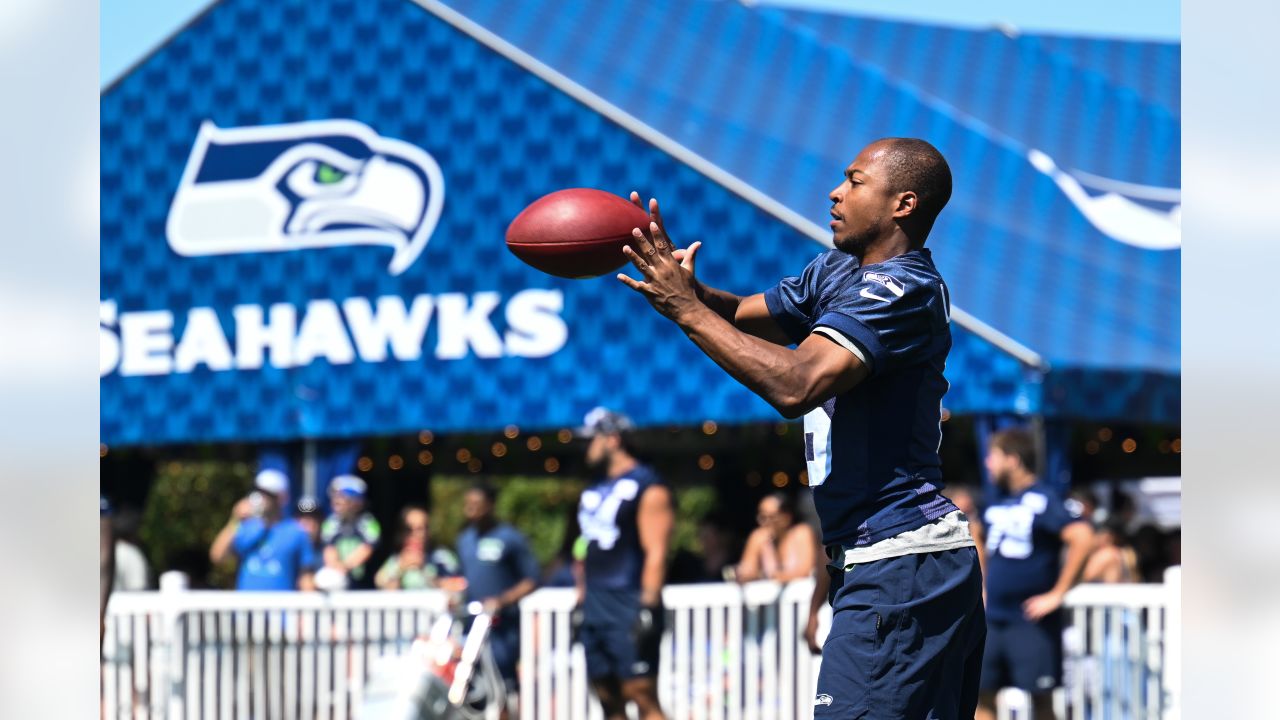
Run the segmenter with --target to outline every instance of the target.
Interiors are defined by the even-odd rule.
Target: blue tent
[[[1083,76],[1091,106],[1040,99],[1039,115],[1062,117],[1061,142],[1002,126],[1001,102],[963,106],[922,77],[887,73],[876,60],[829,37],[826,17],[714,2],[538,3],[318,0],[222,0],[102,93],[102,439],[110,444],[307,438],[570,425],[597,402],[622,407],[644,424],[750,421],[777,417],[768,406],[726,376],[638,298],[609,278],[572,282],[542,275],[511,257],[501,245],[506,223],[530,200],[561,187],[586,186],[660,196],[677,241],[705,240],[702,271],[709,283],[742,292],[761,291],[823,250],[826,192],[859,145],[881,135],[920,135],[936,143],[951,160],[958,190],[930,242],[953,291],[956,342],[948,369],[951,411],[1171,421],[1178,418],[1178,250],[1163,235],[1177,184],[1178,128],[1165,85],[1101,71],[1097,52],[1046,42],[1031,48],[1051,71]],[[1117,128],[1091,122],[1121,97],[1142,122]],[[968,56],[923,43],[935,63],[966,63]]]

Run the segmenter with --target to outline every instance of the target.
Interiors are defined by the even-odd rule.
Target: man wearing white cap
[[[666,578],[666,557],[675,521],[671,490],[655,471],[635,458],[630,440],[634,426],[630,418],[620,413],[599,407],[589,411],[578,434],[590,438],[585,457],[588,468],[599,480],[581,494],[578,519],[586,547],[583,573],[577,585],[578,605],[573,618],[577,640],[584,647],[587,675],[607,720],[624,720],[628,701],[636,703],[640,720],[661,720],[664,716],[657,695],[658,655],[665,624],[662,591]]]
[[[334,513],[321,525],[321,541],[323,545],[324,566],[346,575],[349,588],[372,588],[372,572],[367,566],[381,535],[380,523],[369,513],[363,511],[367,489],[366,483],[360,478],[353,475],[339,475],[330,482],[330,497]]]
[[[306,532],[296,521],[282,517],[282,509],[288,496],[288,478],[280,471],[264,468],[255,479],[255,491],[236,503],[226,526],[219,532],[210,549],[210,559],[217,565],[232,553],[241,560],[237,580],[237,590],[314,590],[313,574],[319,562]]]

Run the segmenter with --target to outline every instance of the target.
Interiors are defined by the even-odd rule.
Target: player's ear
[[[905,217],[910,215],[916,210],[918,203],[918,195],[913,191],[906,191],[898,194],[896,206],[894,210],[893,217]]]

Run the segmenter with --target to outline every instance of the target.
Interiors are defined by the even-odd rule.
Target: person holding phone
[[[282,510],[288,496],[288,478],[278,470],[264,469],[255,477],[255,490],[235,504],[227,523],[217,535],[210,549],[210,560],[217,565],[233,554],[240,562],[237,578],[237,590],[315,590],[313,574],[320,562],[306,531],[296,520],[283,517]]]

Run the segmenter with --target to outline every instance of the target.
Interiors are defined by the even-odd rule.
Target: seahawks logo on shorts
[[[826,693],[817,695],[814,701],[814,706],[828,706],[832,704],[833,700],[832,696]]]
[[[202,256],[361,245],[385,246],[394,250],[387,270],[394,276],[404,272],[421,254],[442,213],[444,190],[443,174],[436,160],[421,148],[401,140],[382,137],[362,123],[344,118],[275,125],[221,128],[207,120],[201,125],[172,203],[166,226],[169,247],[182,256]]]

